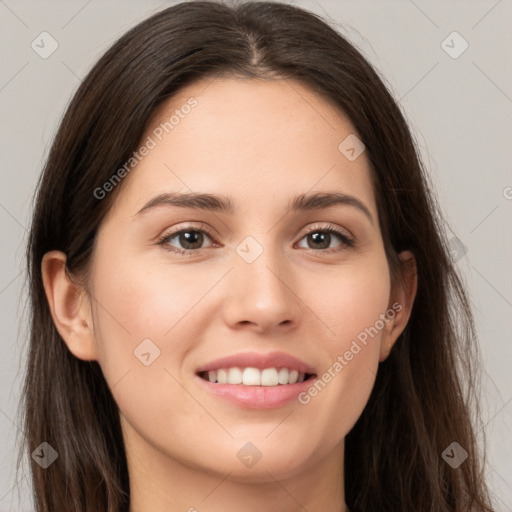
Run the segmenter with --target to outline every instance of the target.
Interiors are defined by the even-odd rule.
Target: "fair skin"
[[[65,255],[55,250],[46,255],[42,264],[45,288],[55,324],[71,352],[79,359],[98,361],[119,408],[130,476],[131,512],[205,511],[346,511],[343,478],[344,439],[364,409],[373,386],[380,362],[385,360],[409,318],[416,290],[415,273],[406,274],[404,286],[392,286],[378,222],[378,214],[365,152],[351,162],[337,147],[355,128],[332,104],[297,82],[221,79],[190,84],[160,108],[143,138],[193,96],[199,102],[129,174],[99,230],[87,282],[83,289],[65,273]],[[363,330],[374,325],[397,302],[401,307],[324,388],[306,404],[294,399],[279,407],[256,409],[224,400],[210,392],[196,376],[196,369],[212,360],[237,353],[283,351],[313,366],[318,379],[345,353]],[[234,213],[185,208],[162,204],[138,213],[153,197],[172,192],[192,192],[228,196],[234,204]],[[336,191],[357,198],[367,209],[371,219],[358,208],[344,203],[318,209],[289,211],[288,204],[296,195]],[[143,365],[133,352],[147,338],[162,352],[150,365]],[[264,251],[251,264],[241,257],[236,247],[250,235]],[[249,468],[236,453],[249,442],[256,446],[262,458]],[[187,247],[185,237],[176,236],[159,245],[162,236],[182,229],[193,234],[206,228],[202,238]],[[336,235],[323,232],[329,226],[357,240],[351,248]],[[399,259],[414,261],[413,254],[404,250]],[[190,257],[172,250],[190,249]]]

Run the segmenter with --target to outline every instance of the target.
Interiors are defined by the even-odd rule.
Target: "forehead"
[[[353,194],[364,201],[376,217],[369,165],[364,151],[356,160],[350,160],[340,148],[340,144],[349,137],[358,136],[349,119],[331,102],[297,81],[282,79],[276,80],[211,78],[201,80],[185,87],[161,105],[146,128],[141,144],[152,148],[138,162],[125,180],[119,200],[132,210],[153,195],[176,191],[194,191],[225,195],[234,198],[235,206],[239,203],[256,206],[265,198],[286,199],[299,194],[317,190],[333,190]]]

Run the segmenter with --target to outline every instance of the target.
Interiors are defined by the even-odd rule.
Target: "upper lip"
[[[230,368],[235,367],[244,368],[251,367],[260,369],[271,368],[286,368],[304,373],[315,374],[314,368],[297,358],[284,352],[275,351],[267,353],[247,352],[232,355],[214,360],[198,368],[197,373],[213,370],[217,370],[221,368]]]

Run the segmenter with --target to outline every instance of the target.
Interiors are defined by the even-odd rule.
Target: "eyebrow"
[[[178,192],[161,194],[148,201],[137,213],[138,215],[160,206],[171,206],[215,212],[231,214],[235,214],[235,206],[233,201],[229,197],[205,193],[179,193]],[[343,205],[352,207],[363,213],[373,225],[374,221],[372,216],[369,210],[362,201],[353,196],[338,192],[319,192],[310,194],[302,194],[296,197],[289,203],[288,208],[291,211],[302,211],[317,210],[331,207],[337,205]]]

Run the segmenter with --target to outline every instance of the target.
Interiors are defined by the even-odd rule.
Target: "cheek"
[[[330,275],[311,277],[311,282],[305,285],[304,290],[309,290],[305,296],[307,303],[310,308],[322,322],[325,329],[326,337],[332,341],[326,346],[331,354],[337,354],[339,350],[344,349],[350,341],[359,337],[364,339],[364,331],[379,321],[380,315],[386,312],[390,297],[390,285],[388,268],[385,255],[362,259],[337,269]]]
[[[202,273],[184,272],[177,264],[173,268],[159,264],[147,265],[141,263],[142,258],[124,256],[110,259],[102,258],[94,268],[94,324],[99,353],[98,362],[122,415],[127,418],[129,425],[145,438],[145,433],[162,448],[171,445],[177,453],[181,449],[175,442],[174,437],[184,438],[197,428],[197,422],[208,422],[206,412],[192,400],[184,399],[183,389],[179,383],[184,381],[183,361],[201,337],[204,327],[198,320],[201,298],[218,282],[219,276]]]
[[[169,266],[159,263],[147,265],[142,258],[128,255],[105,258],[98,254],[97,263],[94,267],[94,281],[93,294],[95,335],[99,353],[98,361],[107,381],[116,393],[128,392],[126,399],[133,403],[141,404],[150,411],[151,397],[138,394],[143,388],[157,390],[176,385],[172,378],[182,381],[182,362],[199,341],[204,327],[197,317],[201,310],[201,300],[219,279],[218,273],[206,273],[187,271],[180,265]],[[125,397],[117,396],[121,405]],[[127,387],[127,381],[132,381],[134,386]],[[117,384],[123,378],[123,386]],[[152,405],[158,410],[157,404]]]
[[[329,280],[329,286],[321,280],[314,293],[309,295],[310,305],[317,308],[316,313],[323,321],[324,326],[329,326],[320,347],[327,353],[327,360],[317,380],[300,399],[318,425],[325,425],[324,434],[330,433],[335,440],[341,433],[346,434],[356,422],[365,407],[373,386],[378,368],[382,331],[386,323],[382,319],[388,309],[390,286],[387,262],[384,256],[371,260],[367,260],[364,265],[359,263],[338,270],[336,277]],[[326,293],[328,286],[331,292]]]
[[[146,265],[143,258],[123,257],[120,262],[113,265],[105,262],[95,267],[94,290],[97,306],[97,314],[96,323],[99,327],[100,340],[103,345],[110,344],[112,339],[118,339],[134,348],[136,344],[147,338],[153,339],[156,344],[161,344],[161,340],[172,341],[173,345],[178,345],[180,341],[172,332],[183,331],[184,326],[191,326],[190,322],[184,322],[197,304],[218,279],[218,274],[213,275],[185,270],[177,264],[172,268],[163,264]]]

